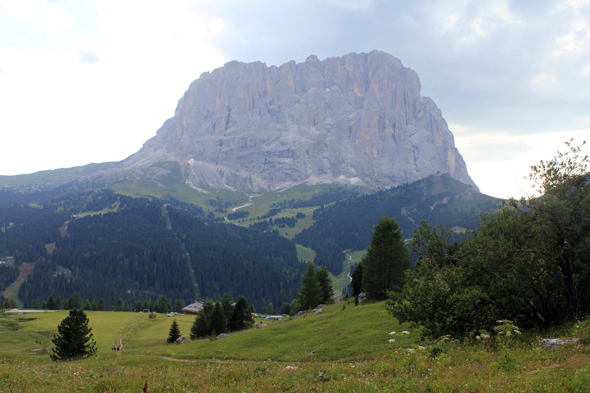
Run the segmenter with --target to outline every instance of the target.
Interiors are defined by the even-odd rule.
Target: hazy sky
[[[262,61],[269,65],[280,65],[291,60],[300,62],[313,53],[321,60],[354,52],[367,52],[376,49],[390,53],[420,75],[423,95],[432,97],[447,121],[472,177],[483,193],[500,197],[517,196],[531,191],[523,177],[534,163],[553,156],[565,140],[590,141],[590,0],[475,1],[461,0],[428,1],[366,0],[176,0],[172,1],[128,0],[0,0],[0,175],[10,175],[124,159],[141,147],[174,112],[177,102],[193,80],[233,59],[245,62]]]

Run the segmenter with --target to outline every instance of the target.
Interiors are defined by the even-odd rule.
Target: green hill
[[[271,322],[267,327],[230,334],[227,338],[212,340],[205,339],[180,345],[165,343],[172,319],[161,314],[151,320],[147,314],[118,312],[87,312],[98,347],[97,356],[86,360],[56,363],[50,361],[46,348],[51,347],[51,338],[61,320],[67,315],[66,311],[10,316],[0,313],[0,391],[34,391],[38,392],[77,391],[114,392],[141,391],[147,381],[150,392],[290,391],[297,392],[320,391],[364,392],[383,391],[417,392],[434,391],[483,392],[586,391],[590,385],[590,370],[587,363],[590,323],[583,321],[545,334],[553,337],[580,338],[579,343],[548,350],[539,348],[539,332],[526,333],[503,341],[419,342],[419,330],[401,326],[388,314],[382,303],[355,306],[351,303],[342,302],[325,308],[325,314],[315,315],[311,312],[288,320]],[[176,319],[183,334],[187,334],[194,317],[178,315]],[[110,349],[120,335],[123,340],[123,351],[115,352]],[[411,333],[402,334],[404,328]]]

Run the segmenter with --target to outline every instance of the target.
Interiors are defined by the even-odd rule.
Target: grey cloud
[[[83,64],[89,64],[98,63],[100,60],[97,54],[91,51],[82,49],[78,49],[78,54],[80,58],[79,62]]]

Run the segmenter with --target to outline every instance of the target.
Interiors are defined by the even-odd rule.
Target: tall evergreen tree
[[[115,310],[120,312],[124,311],[125,307],[125,304],[122,298],[119,298],[116,303]]]
[[[318,281],[320,285],[322,294],[322,298],[321,303],[327,304],[334,303],[334,295],[331,278],[327,269],[325,266],[321,266],[317,273],[316,273]]]
[[[207,298],[203,304],[203,307],[201,313],[200,311],[200,315],[202,314],[204,317],[207,324],[207,326],[209,326],[211,319],[215,306],[215,304],[212,299],[208,298]]]
[[[209,327],[210,333],[215,332],[216,334],[227,333],[227,321],[223,309],[220,302],[216,302],[214,310],[211,316]]]
[[[31,308],[35,310],[37,310],[41,309],[41,305],[39,299],[37,298],[36,297],[33,301]]]
[[[185,307],[185,303],[182,299],[178,299],[175,305],[174,310],[176,312],[180,313],[182,309],[183,308]]]
[[[60,296],[58,296],[55,303],[55,310],[61,310],[63,306],[62,301]]]
[[[58,333],[53,337],[52,341],[55,346],[50,356],[52,360],[56,361],[89,357],[96,353],[96,343],[93,338],[92,329],[88,325],[88,319],[84,311],[78,309],[74,309],[69,312],[69,316],[64,319],[58,326]]]
[[[174,319],[170,328],[169,335],[166,342],[169,344],[174,343],[181,335],[178,323],[177,323],[176,319]]]
[[[71,309],[82,309],[83,307],[83,300],[79,292],[76,291],[70,298],[68,304],[68,308]]]
[[[302,283],[297,296],[298,301],[302,310],[307,310],[315,307],[321,303],[322,295],[322,291],[318,280],[316,274],[313,262],[309,262],[306,269],[303,274],[302,279]]]
[[[191,328],[191,332],[190,336],[192,340],[200,338],[207,337],[209,333],[206,317],[201,313],[195,318],[195,320]]]
[[[369,300],[383,300],[387,298],[387,292],[395,289],[400,290],[403,284],[404,271],[411,267],[411,261],[403,238],[402,231],[394,218],[383,216],[376,225],[374,230],[373,237],[365,255],[362,259],[363,267],[363,287]]]
[[[97,306],[98,311],[106,311],[107,309],[106,303],[105,302],[103,298],[101,298],[98,303]]]
[[[358,297],[358,296],[362,291],[362,287],[363,281],[362,283],[363,271],[363,265],[362,261],[357,264],[351,276],[352,280],[351,281],[352,296],[356,298]]]
[[[220,301],[227,321],[229,321],[231,316],[232,311],[234,306],[233,303],[233,298],[231,294],[226,292],[222,297]]]
[[[231,314],[229,326],[231,331],[238,331],[247,329],[253,326],[254,322],[251,313],[251,309],[245,297],[240,296],[233,309]]]

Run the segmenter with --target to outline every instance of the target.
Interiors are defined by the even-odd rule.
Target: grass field
[[[400,324],[387,313],[383,303],[355,306],[350,302],[342,302],[325,308],[325,314],[315,315],[311,313],[284,321],[271,322],[268,327],[230,334],[226,339],[200,340],[181,345],[164,343],[173,319],[159,314],[155,320],[142,313],[87,312],[98,344],[98,356],[85,360],[57,363],[51,362],[46,352],[31,350],[51,347],[51,339],[59,322],[67,315],[66,311],[14,316],[0,315],[0,392],[50,392],[73,391],[108,392],[140,392],[147,379],[150,392],[240,392],[244,391],[411,392],[559,392],[588,391],[590,387],[590,369],[588,363],[590,336],[590,324],[586,320],[544,334],[553,337],[580,337],[580,342],[549,350],[539,347],[541,335],[531,332],[505,342],[448,342],[440,343],[420,342],[420,331]],[[176,316],[182,333],[188,334],[194,316]],[[123,337],[124,350],[119,354],[110,349],[119,334]]]

